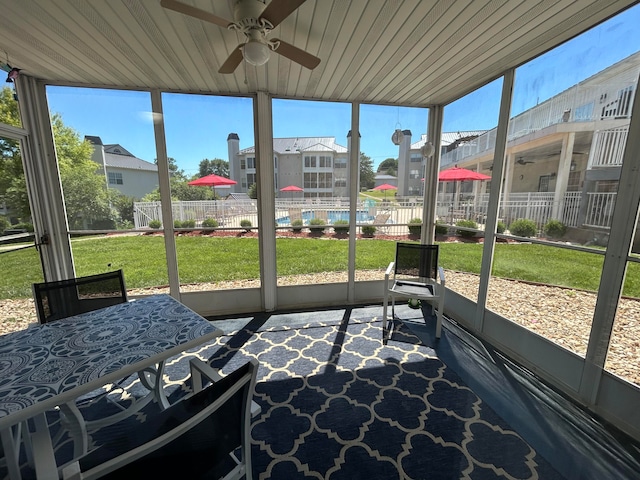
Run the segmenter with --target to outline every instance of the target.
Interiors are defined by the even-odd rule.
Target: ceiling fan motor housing
[[[259,0],[238,0],[234,7],[234,21],[245,31],[250,30],[255,28],[262,29],[269,26],[273,28],[270,24],[260,17],[267,6]]]

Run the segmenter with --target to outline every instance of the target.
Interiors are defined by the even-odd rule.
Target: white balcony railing
[[[622,166],[624,152],[629,130],[628,124],[627,126],[605,130],[595,132],[589,157],[588,164],[588,168],[618,166]]]

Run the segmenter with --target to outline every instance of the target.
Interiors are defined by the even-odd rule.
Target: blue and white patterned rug
[[[375,319],[361,320],[351,318],[343,321],[312,324],[296,328],[279,327],[257,332],[243,330],[220,339],[217,347],[200,352],[225,374],[252,357],[260,362],[255,398],[263,410],[252,424],[254,478],[265,479],[459,479],[551,479],[563,478],[490,408],[450,369],[400,321],[388,345],[381,343],[381,323]]]
[[[253,328],[249,325],[168,362],[166,378],[173,389],[172,400],[184,394],[189,374],[188,360],[195,356],[208,360],[225,375],[253,357],[260,363],[254,400],[262,406],[252,425],[254,479],[386,479],[561,479],[561,475],[488,406],[403,323],[398,321],[392,338],[386,346],[381,343],[381,323],[374,318],[356,319],[347,317],[341,321],[320,322],[296,327]],[[92,446],[99,445],[109,430],[91,432]],[[129,421],[143,423],[148,413],[144,411]],[[141,393],[136,381],[127,395]]]

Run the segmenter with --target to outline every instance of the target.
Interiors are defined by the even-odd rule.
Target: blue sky
[[[519,68],[516,74],[512,114],[517,114],[585,79],[640,49],[640,6],[636,6]],[[240,149],[253,146],[252,101],[245,98],[174,94],[163,94],[163,100],[168,153],[188,175],[196,174],[199,162],[205,158],[220,158],[227,160],[227,137],[230,132],[240,136]],[[63,87],[47,87],[50,110],[60,114],[65,124],[75,129],[79,134],[99,136],[105,144],[118,143],[138,157],[148,161],[156,159],[155,141],[150,113],[151,106],[149,93]],[[347,133],[350,128],[350,105],[321,102],[299,102],[288,100],[274,100],[274,137],[334,136],[338,144],[347,146]],[[412,141],[416,141],[427,129],[427,109],[362,105],[360,113],[361,151],[372,158],[375,167],[386,158],[397,157],[398,149],[391,141],[391,135],[396,128],[412,130]],[[496,127],[502,83],[500,79],[445,107],[444,131],[489,129]]]

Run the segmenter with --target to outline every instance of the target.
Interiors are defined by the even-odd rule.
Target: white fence
[[[617,193],[588,193],[584,204],[581,192],[568,192],[560,203],[554,202],[553,194],[545,192],[511,193],[500,202],[498,218],[507,226],[513,221],[522,218],[533,220],[540,230],[551,219],[558,220],[570,227],[609,228]],[[255,200],[218,200],[214,201],[178,201],[171,203],[174,221],[194,220],[195,228],[200,228],[204,219],[215,218],[221,228],[239,228],[242,219],[250,220],[253,227],[258,227],[257,204]],[[413,218],[422,218],[422,197],[402,197],[390,202],[376,202],[365,200],[357,204],[357,222],[358,226],[373,225],[381,232],[392,235],[404,235],[408,233],[407,225]],[[281,228],[290,227],[294,215],[300,215],[305,225],[313,218],[321,218],[330,226],[337,219],[348,219],[349,203],[347,199],[334,199],[276,200],[276,226]],[[436,213],[438,220],[453,225],[462,220],[472,220],[477,223],[480,230],[484,229],[488,208],[489,194],[474,195],[466,193],[455,198],[452,193],[440,193],[437,200]],[[135,229],[148,229],[151,220],[161,221],[161,202],[135,202],[134,207]]]

